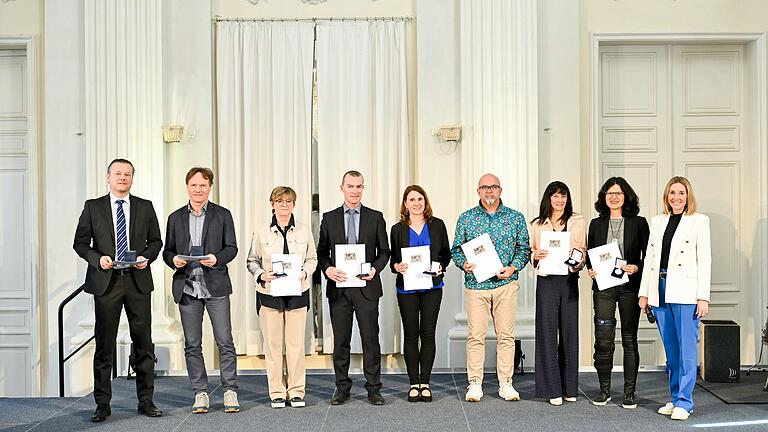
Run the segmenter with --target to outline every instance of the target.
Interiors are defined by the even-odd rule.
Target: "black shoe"
[[[349,392],[342,392],[337,390],[337,391],[334,395],[331,400],[331,405],[341,405],[348,401],[350,399],[350,395]]]
[[[606,405],[611,399],[610,393],[604,389],[599,392],[599,393],[592,401],[593,405],[602,406]]]
[[[109,404],[101,403],[103,404],[98,404],[94,413],[91,418],[91,422],[101,422],[107,419],[111,414],[111,409]]]
[[[286,400],[283,398],[276,398],[271,400],[271,407],[274,408],[284,408],[286,404]]]
[[[433,398],[432,393],[429,387],[422,387],[420,390],[420,399],[425,402],[432,402]]]
[[[408,402],[418,402],[421,398],[420,393],[421,395],[418,385],[412,385],[409,390],[408,396],[407,398]]]
[[[143,414],[148,417],[158,417],[162,416],[162,411],[156,406],[154,404],[150,399],[146,401],[140,401],[137,407],[139,413]]]
[[[368,402],[373,405],[379,406],[385,404],[385,401],[382,395],[378,392],[373,392],[368,395]]]
[[[624,398],[622,403],[622,407],[626,409],[634,409],[637,407],[637,403],[636,398],[634,393],[624,394]]]

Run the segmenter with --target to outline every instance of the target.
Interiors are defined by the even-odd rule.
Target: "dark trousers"
[[[638,328],[641,311],[638,305],[638,289],[622,285],[601,291],[593,290],[593,300],[595,316],[595,341],[594,364],[600,381],[601,389],[610,390],[611,372],[613,365],[613,358],[615,347],[616,311],[617,305],[621,322],[621,336],[623,352],[624,384],[624,394],[634,394],[639,365],[638,338]]]
[[[429,384],[436,351],[435,335],[437,322],[442,296],[442,289],[434,289],[424,292],[401,294],[397,293],[397,298],[404,330],[404,357],[411,385],[418,384]]]
[[[350,347],[352,334],[353,316],[357,319],[363,350],[363,368],[366,381],[365,388],[370,393],[379,391],[381,387],[380,375],[381,371],[381,356],[380,352],[378,316],[379,316],[378,299],[370,300],[364,297],[358,288],[338,289],[338,294],[335,299],[329,301],[331,322],[334,335],[334,342],[333,363],[337,390],[342,393],[349,393],[353,382],[349,377],[350,353]]]
[[[535,332],[535,396],[539,398],[575,397],[578,393],[578,279],[572,275],[563,276],[553,275],[544,277],[537,276]]]
[[[137,396],[139,401],[152,400],[154,389],[154,355],[151,334],[151,293],[143,293],[139,291],[132,276],[128,275],[124,276],[114,275],[104,295],[94,297],[95,305],[95,350],[93,362],[94,384],[94,398],[97,403],[109,403],[112,397],[111,384],[111,371],[113,367],[113,358],[116,348],[116,340],[122,307],[124,306],[128,320],[130,334],[135,355],[135,364]]]
[[[214,338],[219,351],[220,377],[222,387],[226,390],[237,390],[236,377],[237,359],[231,329],[230,306],[230,296],[216,298],[200,299],[184,294],[179,304],[180,316],[183,329],[185,346],[185,355],[187,370],[193,389],[197,393],[208,391],[208,379],[202,351],[202,325],[204,310],[207,310],[212,326]]]

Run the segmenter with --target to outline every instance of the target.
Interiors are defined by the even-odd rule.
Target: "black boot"
[[[611,399],[611,394],[610,390],[611,386],[611,379],[610,372],[606,373],[605,372],[601,373],[599,371],[598,376],[600,384],[600,390],[598,394],[593,398],[592,402],[594,405],[603,406],[607,404]]]

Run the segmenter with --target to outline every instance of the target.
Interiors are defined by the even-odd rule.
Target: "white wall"
[[[163,40],[164,124],[185,126],[185,136],[181,143],[165,144],[166,180],[166,208],[172,210],[182,206],[187,199],[184,180],[187,170],[193,166],[214,167],[213,127],[214,117],[213,93],[215,85],[213,80],[212,21],[211,0],[165,0],[163,4]]]
[[[164,87],[165,121],[195,129],[195,136],[184,143],[165,146],[167,208],[174,208],[184,201],[183,176],[190,165],[214,165],[212,83],[211,19],[214,15],[246,17],[416,16],[416,23],[412,25],[413,107],[415,138],[415,180],[428,190],[436,214],[445,220],[451,235],[460,207],[460,158],[449,146],[436,145],[430,130],[460,121],[458,0],[390,0],[384,1],[330,0],[315,7],[291,0],[274,0],[254,6],[241,0],[169,0],[164,5]],[[595,191],[591,191],[589,148],[589,32],[722,32],[765,31],[768,27],[768,1],[740,0],[737,7],[730,0],[648,0],[641,2],[602,0],[539,0],[539,62],[540,186],[556,178],[566,181],[573,190],[577,209],[590,217]],[[44,77],[43,136],[42,221],[42,287],[46,299],[42,353],[48,352],[44,394],[52,395],[57,393],[55,314],[58,302],[82,282],[84,265],[71,249],[73,231],[86,194],[82,138],[75,134],[83,129],[82,38],[82,0],[19,0],[0,4],[0,34],[44,34]],[[454,325],[454,315],[461,310],[459,271],[450,271],[438,328],[438,356],[435,367],[447,367],[446,331]],[[591,340],[588,336],[591,319],[589,290],[582,290],[582,366],[591,365]],[[84,297],[75,302],[67,322],[67,335],[79,331],[79,317],[92,315],[90,302]],[[162,226],[167,215],[159,215]]]
[[[45,104],[44,108],[45,124],[43,131],[45,138],[43,186],[44,191],[43,214],[45,245],[43,266],[47,304],[45,327],[48,337],[43,352],[48,353],[44,395],[58,395],[57,332],[57,304],[84,282],[85,264],[72,250],[74,231],[86,194],[84,136],[78,135],[84,131],[83,68],[84,59],[82,29],[83,10],[80,0],[58,0],[45,3]],[[65,340],[68,341],[81,330],[79,323],[93,314],[91,296],[82,294],[68,306],[65,315]],[[66,376],[68,393],[88,391],[91,381],[89,370],[91,350],[84,350],[68,362],[67,372],[85,369],[86,373],[76,373],[77,377]],[[64,352],[69,352],[72,348],[66,343]]]

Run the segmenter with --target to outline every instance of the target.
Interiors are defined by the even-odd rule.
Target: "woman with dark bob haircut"
[[[547,186],[541,200],[539,215],[531,221],[532,249],[531,260],[537,274],[536,285],[535,342],[535,397],[549,399],[550,405],[561,406],[564,400],[575,403],[578,389],[578,274],[584,265],[584,260],[571,267],[562,264],[562,271],[547,273],[546,269],[540,268],[541,260],[549,255],[549,244],[541,241],[543,232],[568,232],[570,248],[581,250],[582,256],[586,255],[586,222],[583,216],[573,211],[571,194],[567,185],[560,181],[554,181]]]
[[[594,405],[606,405],[611,399],[611,371],[613,366],[614,340],[617,323],[615,316],[617,306],[621,322],[621,335],[623,352],[624,384],[622,406],[627,409],[633,409],[637,407],[635,392],[639,363],[638,343],[637,339],[639,320],[641,312],[637,302],[645,254],[649,236],[649,226],[645,218],[639,215],[639,199],[634,191],[623,177],[611,177],[604,184],[600,190],[594,206],[599,216],[591,221],[588,233],[587,248],[591,249],[612,242],[618,243],[621,255],[628,263],[621,268],[629,275],[629,283],[602,290],[598,289],[597,283],[593,281],[593,294],[595,334],[594,365],[597,371],[601,390],[592,401]],[[588,274],[594,281],[596,273],[587,259]]]

